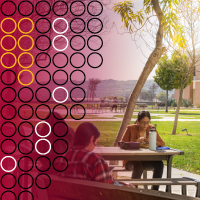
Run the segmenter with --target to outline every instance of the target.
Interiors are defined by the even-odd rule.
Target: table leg
[[[171,178],[171,174],[172,164],[173,155],[169,155],[171,156],[168,156],[167,163],[167,178]],[[167,185],[166,188],[166,192],[172,193],[171,192],[171,185]]]

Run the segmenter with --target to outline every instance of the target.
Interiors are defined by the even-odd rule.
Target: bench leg
[[[145,169],[143,172],[143,179],[147,179],[147,171]],[[144,185],[144,189],[148,189],[148,186],[146,185]]]
[[[185,196],[187,195],[186,189],[186,185],[182,185],[182,195],[186,195]]]
[[[168,157],[167,162],[167,178],[171,178],[171,173],[172,163],[173,155],[172,155]],[[167,185],[166,188],[166,192],[172,193],[171,192],[171,185]]]

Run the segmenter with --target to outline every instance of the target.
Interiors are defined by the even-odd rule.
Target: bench
[[[145,103],[136,103],[137,107],[137,109],[140,107],[144,108],[143,109],[144,111],[146,107],[147,107],[149,106]]]
[[[196,190],[196,197],[200,197],[200,181],[198,181],[198,180],[186,177],[182,177],[184,178],[164,178],[146,179],[117,179],[117,181],[125,182],[129,182],[135,185],[181,185],[182,187],[182,195],[187,195],[186,188],[187,185],[195,185],[197,189]]]
[[[37,188],[35,189],[36,193],[35,199],[50,200],[84,200],[88,199],[95,200],[117,200],[115,199],[124,200],[181,200],[196,200],[200,198],[181,196],[182,195],[173,194],[157,191],[142,189],[138,189],[130,188],[122,186],[118,186],[110,184],[96,182],[84,180],[63,178],[56,176],[51,176],[51,186],[47,189],[41,189]],[[43,178],[45,179],[38,179],[38,184],[48,184],[50,180]]]

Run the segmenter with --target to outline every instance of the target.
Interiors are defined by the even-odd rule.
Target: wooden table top
[[[138,150],[127,150],[121,149],[118,147],[97,147],[92,151],[102,156],[106,155],[113,156],[129,156],[136,155],[168,155],[183,155],[184,153],[183,151],[175,150],[177,149],[160,150],[153,151],[148,149],[142,148],[141,148]]]

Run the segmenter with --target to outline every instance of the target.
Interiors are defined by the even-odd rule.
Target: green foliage
[[[169,99],[168,102],[168,106],[177,107],[177,103],[176,103],[175,99]]]
[[[122,102],[124,99],[122,96],[117,97],[118,100]]]
[[[179,2],[183,2],[182,1],[174,0],[161,0],[160,2],[159,0],[159,5],[162,10],[162,23],[164,30],[164,37],[171,38],[174,45],[178,44],[179,48],[180,48],[184,49],[186,46],[186,42],[184,36],[184,29],[180,22],[180,20],[178,17],[178,10]],[[116,12],[121,15],[122,21],[123,23],[124,21],[124,25],[130,33],[137,32],[137,31],[136,27],[134,23],[138,23],[142,28],[145,22],[149,20],[150,17],[153,16],[153,12],[154,8],[153,7],[152,0],[144,0],[143,3],[143,7],[140,11],[133,12],[133,8],[134,8],[132,1],[126,1],[122,2],[121,2],[114,4],[114,12]],[[138,30],[140,29],[139,27]]]
[[[157,98],[159,101],[164,101],[162,102],[166,101],[166,93],[162,91],[158,93]]]
[[[192,103],[191,100],[183,99],[182,98],[181,105],[183,107],[192,107]]]
[[[159,85],[161,89],[165,90],[169,90],[169,91],[175,88],[175,76],[174,71],[171,67],[172,64],[170,59],[169,59],[167,55],[163,55],[165,56],[161,57],[158,63],[158,67],[155,71],[154,81]]]

